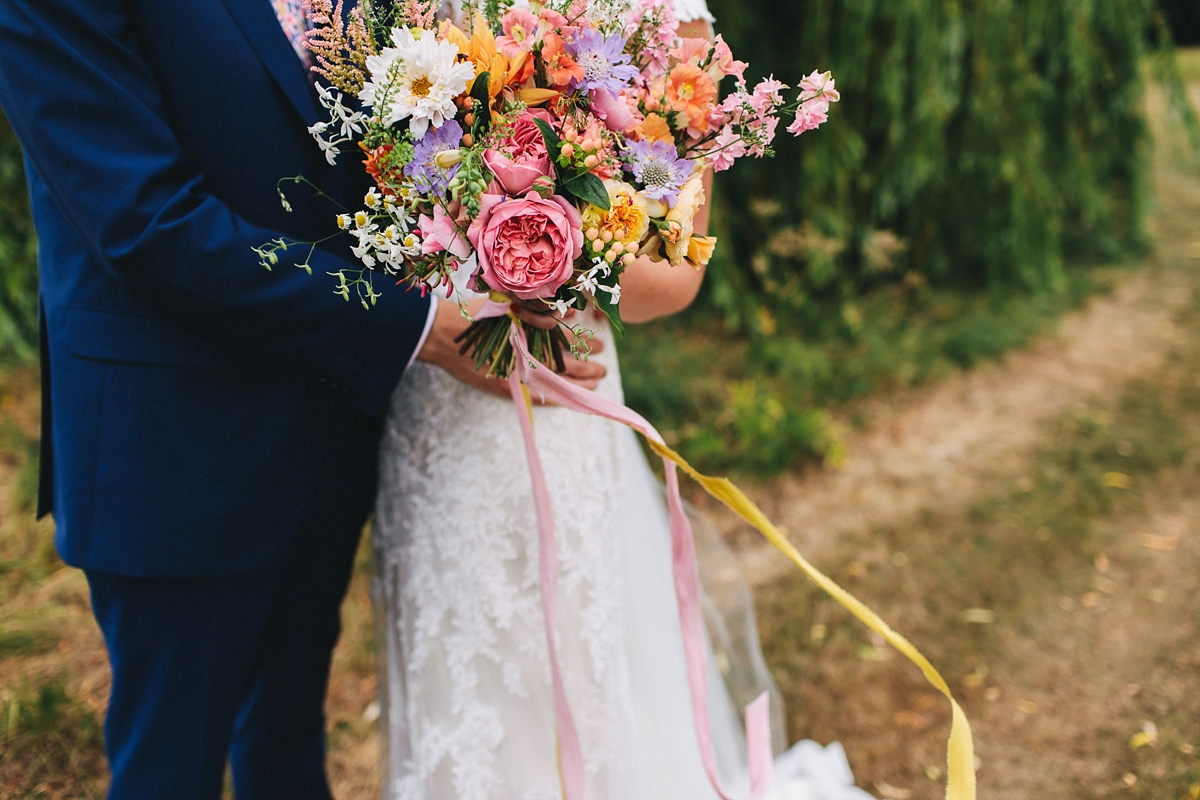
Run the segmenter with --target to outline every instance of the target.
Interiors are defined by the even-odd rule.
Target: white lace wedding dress
[[[373,533],[385,776],[384,795],[388,800],[560,800],[552,694],[538,585],[537,538],[531,483],[516,412],[511,402],[470,388],[440,369],[418,362],[409,369],[394,395],[381,451],[381,479]],[[668,520],[662,491],[632,432],[618,424],[559,408],[537,408],[534,424],[553,501],[560,556],[560,595],[556,631],[566,690],[579,731],[586,765],[586,800],[717,800],[701,762],[693,721],[672,574]],[[709,702],[718,767],[727,790],[745,793],[744,737],[730,689],[741,704],[771,685],[758,646],[749,596],[733,558],[710,528],[696,524],[710,638]],[[775,800],[859,800],[870,796],[855,787],[841,746],[803,742],[777,759],[771,796]],[[609,371],[598,392],[616,401],[623,398],[615,348],[608,326],[596,323],[605,350],[596,357]],[[702,0],[679,0],[680,18],[708,18]],[[775,693],[775,726],[783,719]]]

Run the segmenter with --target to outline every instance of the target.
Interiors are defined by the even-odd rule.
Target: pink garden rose
[[[584,239],[580,214],[569,202],[557,195],[545,200],[533,191],[519,200],[496,195],[484,195],[481,199],[481,212],[470,226],[468,237],[475,248],[483,281],[493,290],[509,293],[523,300],[552,297],[573,274],[573,264],[582,252]]]
[[[484,151],[483,159],[485,164],[508,194],[515,197],[527,193],[537,178],[545,175],[553,176],[552,167],[542,134],[534,121],[535,117],[550,123],[551,116],[544,110],[534,109],[520,115],[514,123],[512,136],[497,148]]]

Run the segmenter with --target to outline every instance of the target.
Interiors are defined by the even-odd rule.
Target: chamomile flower
[[[475,76],[475,65],[469,61],[458,62],[459,50],[453,42],[446,40],[439,41],[432,32],[394,27],[392,34],[393,47],[386,47],[377,55],[369,57],[366,64],[370,77],[359,94],[360,101],[371,107],[376,117],[389,126],[408,119],[413,141],[421,141],[429,127],[439,128],[456,114],[454,99],[465,91],[467,82]]]

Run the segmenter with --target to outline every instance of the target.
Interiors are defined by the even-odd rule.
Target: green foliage
[[[30,215],[20,147],[6,119],[0,114],[0,359],[30,360],[36,355],[37,337],[37,246]]]
[[[971,289],[1009,287],[1037,293],[1058,290],[1067,282],[1063,265],[1073,258],[1117,259],[1145,246],[1147,127],[1143,110],[1143,68],[1149,49],[1145,32],[1154,26],[1153,0],[949,0],[761,0],[749,6],[734,0],[711,0],[720,30],[754,70],[796,82],[806,69],[832,69],[843,96],[828,125],[797,140],[781,135],[776,160],[744,161],[718,180],[721,238],[709,298],[735,326],[760,332],[765,309],[786,329],[826,308],[834,313],[868,289],[916,275],[934,285]]]
[[[676,319],[639,328],[620,341],[626,399],[632,407],[655,422],[669,442],[702,469],[773,474],[810,458],[838,463],[842,447],[826,408],[837,405],[856,423],[863,396],[916,386],[1021,347],[1087,298],[1109,286],[1108,277],[1072,268],[1065,273],[1063,291],[1032,296],[1012,290],[966,291],[959,289],[932,289],[918,282],[877,289],[844,304],[841,314],[817,313],[805,322],[806,336],[785,332],[774,334],[772,314],[762,310],[757,324],[766,328],[762,337],[732,336],[711,323],[710,312],[701,306]]]

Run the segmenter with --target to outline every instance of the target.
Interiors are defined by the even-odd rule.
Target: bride
[[[554,710],[538,583],[537,536],[531,486],[517,414],[510,400],[481,391],[434,366],[417,362],[409,369],[394,396],[381,448],[381,478],[373,534],[384,737],[384,796],[390,800],[560,800],[562,795],[556,759]],[[671,564],[670,536],[664,497],[632,431],[617,424],[560,408],[542,407],[534,410],[536,433],[554,505],[560,562],[556,638],[564,679],[586,760],[586,800],[717,800],[703,767],[694,727]],[[702,565],[710,627],[709,705],[718,770],[726,790],[745,796],[745,741],[727,678],[746,702],[746,685],[772,689],[759,650],[748,593],[735,579],[736,563],[711,530],[701,543]],[[775,800],[856,800],[870,796],[856,788],[840,744],[822,747],[809,740],[776,758],[771,798]],[[622,313],[632,323],[680,311],[696,295],[702,274],[640,259],[622,277]],[[598,330],[593,359],[608,371],[595,390],[613,401],[623,400],[611,330],[597,318],[587,325]],[[682,35],[709,36],[711,18],[703,0],[676,0]],[[457,316],[457,307],[448,303],[438,313]],[[776,728],[783,717],[774,701]]]

